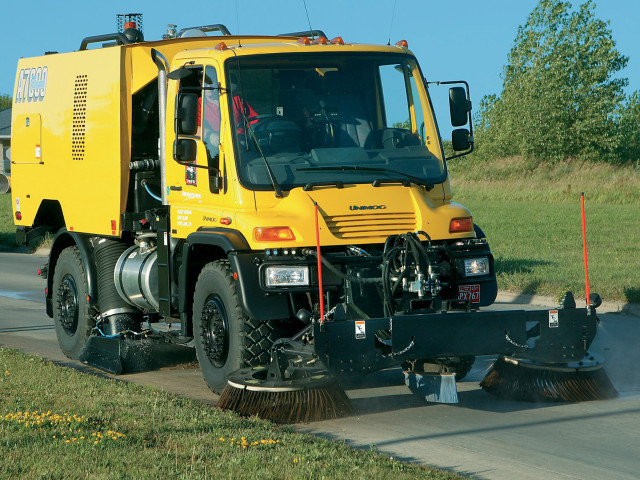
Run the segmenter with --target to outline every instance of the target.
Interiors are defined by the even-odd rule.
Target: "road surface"
[[[343,383],[354,405],[355,413],[349,418],[296,426],[298,430],[346,442],[354,446],[368,448],[372,446],[396,458],[451,470],[480,479],[636,479],[640,478],[640,352],[636,345],[640,335],[640,317],[606,312],[599,315],[603,323],[591,350],[607,358],[607,371],[621,397],[613,400],[572,404],[533,404],[499,400],[482,391],[477,385],[492,359],[480,358],[466,379],[459,383],[459,403],[455,405],[427,404],[414,397],[403,384],[402,373],[396,368]],[[63,356],[58,347],[52,322],[45,314],[43,298],[44,281],[35,275],[35,270],[47,260],[39,256],[0,252],[0,346],[36,354],[66,366],[98,372]],[[214,404],[218,398],[206,388],[196,364],[188,363],[149,372],[120,376],[123,380],[159,386],[170,392]],[[495,308],[532,308],[526,305],[499,305]]]

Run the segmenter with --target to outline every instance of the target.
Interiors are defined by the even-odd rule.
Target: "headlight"
[[[464,276],[467,277],[473,276],[486,275],[490,273],[490,263],[488,257],[482,257],[478,258],[474,258],[464,259]]]
[[[305,286],[309,286],[309,267],[305,266],[300,267],[268,266],[265,270],[265,285],[268,287],[282,287]]]

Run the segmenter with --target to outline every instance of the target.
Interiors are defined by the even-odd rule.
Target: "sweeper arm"
[[[401,315],[385,318],[351,321],[330,322],[314,325],[315,352],[329,370],[336,373],[369,373],[395,364],[418,359],[481,355],[506,355],[551,364],[559,364],[579,361],[584,357],[596,334],[596,314],[593,308],[578,309],[571,308],[553,310],[441,313]]]

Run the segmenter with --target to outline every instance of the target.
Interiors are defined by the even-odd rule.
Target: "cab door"
[[[174,101],[173,116],[173,143],[167,163],[167,178],[168,202],[171,206],[171,221],[172,235],[177,238],[184,238],[201,227],[219,227],[227,197],[228,188],[226,180],[224,157],[221,153],[220,142],[220,133],[224,124],[220,106],[220,86],[218,80],[218,69],[214,64],[205,65],[201,64],[182,67],[183,71],[170,89],[169,102]]]

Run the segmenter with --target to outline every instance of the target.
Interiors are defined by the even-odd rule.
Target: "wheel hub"
[[[202,329],[201,336],[203,344],[207,357],[215,367],[221,367],[226,363],[229,347],[229,339],[228,322],[225,310],[220,297],[209,297],[205,303],[202,311],[201,320]]]
[[[67,335],[72,336],[76,333],[78,323],[79,309],[77,289],[74,278],[67,274],[63,279],[59,287],[58,296],[60,319],[60,324]]]

